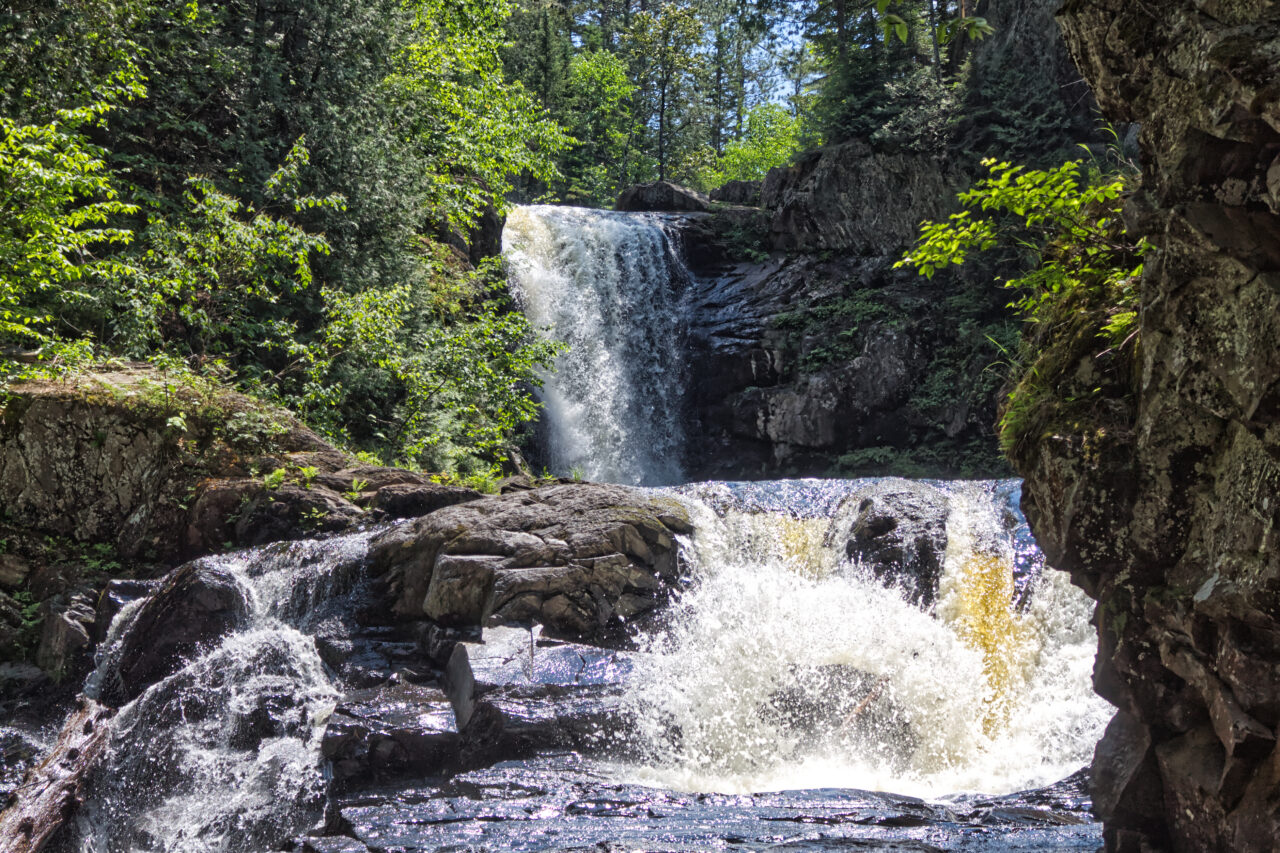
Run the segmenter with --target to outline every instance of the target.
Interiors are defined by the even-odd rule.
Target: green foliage
[[[520,85],[504,81],[500,54],[503,21],[510,11],[504,0],[421,0],[415,4],[410,40],[396,56],[393,70],[383,85],[383,93],[408,125],[405,129],[415,158],[431,177],[427,185],[427,203],[451,225],[468,229],[487,206],[503,208],[511,176],[525,172],[542,181],[557,176],[553,157],[570,143],[558,125],[544,118],[540,106]]]
[[[488,301],[467,308],[451,304],[437,305],[438,322],[430,323],[428,294],[398,286],[351,295],[332,290],[324,292],[328,319],[303,386],[289,401],[313,422],[340,439],[381,449],[385,454],[419,466],[443,470],[474,470],[488,465],[483,460],[510,445],[517,429],[535,417],[538,409],[528,390],[541,385],[541,372],[550,368],[562,345],[539,338],[524,317]],[[473,274],[471,287],[484,287],[484,278],[496,274],[492,266]]]
[[[1001,444],[1013,458],[1051,424],[1087,408],[1097,414],[1127,393],[1124,377],[1124,366],[1111,367],[1117,352],[1135,342],[1139,283],[1146,244],[1125,234],[1120,208],[1128,176],[1109,174],[1075,160],[1049,170],[1029,170],[1004,162],[986,161],[990,176],[959,196],[966,209],[941,222],[923,222],[920,241],[899,263],[930,277],[939,269],[968,261],[974,254],[1013,244],[1024,252],[1029,271],[1004,283],[1016,293],[1012,304],[1031,327],[1014,369],[1014,383],[1001,416]],[[1099,377],[1078,393],[1072,390],[1082,359]]]
[[[571,62],[567,87],[565,126],[576,142],[565,158],[562,169],[566,179],[562,196],[568,201],[598,206],[610,206],[622,189],[641,174],[647,174],[649,164],[633,149],[638,127],[632,106],[637,88],[629,77],[626,64],[614,53],[599,50],[578,54]]]
[[[137,209],[119,199],[99,150],[88,141],[83,129],[100,123],[111,107],[103,102],[85,108],[58,110],[50,123],[24,126],[9,118],[0,118],[0,279],[0,348],[43,344],[56,335],[54,313],[60,305],[74,305],[91,298],[86,289],[99,280],[117,276],[123,266],[115,257],[99,257],[103,249],[130,242],[132,232],[109,225],[113,218]]]
[[[813,373],[833,364],[850,360],[861,353],[868,328],[876,324],[885,324],[895,328],[901,326],[905,319],[900,309],[895,306],[882,291],[858,289],[838,298],[825,301],[790,312],[784,312],[774,317],[774,328],[791,333],[798,348],[797,366],[801,373]]]
[[[803,130],[803,121],[779,104],[769,103],[754,107],[747,115],[745,135],[729,143],[713,168],[700,175],[696,183],[699,188],[714,188],[729,181],[742,180],[747,181],[762,180],[772,168],[786,164],[798,151]]]
[[[1033,266],[1028,273],[1004,283],[1017,294],[1012,306],[1033,322],[1042,320],[1046,307],[1072,287],[1097,286],[1117,294],[1118,309],[1113,334],[1123,331],[1123,315],[1130,315],[1136,294],[1132,285],[1141,276],[1144,245],[1126,242],[1117,202],[1125,188],[1125,177],[1106,177],[1095,167],[1092,172],[1080,161],[1071,161],[1051,170],[1031,170],[990,159],[984,161],[990,175],[957,197],[966,209],[951,215],[947,221],[922,223],[919,242],[896,266],[912,266],[928,278],[941,268],[964,263],[972,253],[991,250],[1003,242],[1023,246]],[[1004,214],[1002,218],[984,214]]]
[[[385,459],[471,470],[492,465],[536,411],[530,392],[557,352],[509,309],[493,266],[477,271],[435,237],[467,232],[489,208],[501,209],[516,177],[556,181],[555,161],[571,142],[524,87],[504,79],[500,54],[509,7],[505,0],[308,0],[291,4],[173,0],[73,0],[47,8],[25,3],[1,18],[0,95],[8,114],[0,127],[0,373],[31,372],[20,360],[39,350],[41,373],[68,376],[112,357],[152,360],[165,374],[162,392],[144,388],[135,405],[156,407],[168,436],[182,444],[209,436],[216,395],[202,387],[228,381],[263,398],[290,405],[327,433]],[[266,444],[290,427],[251,411],[231,411],[218,429],[237,447]],[[604,120],[593,140],[616,148],[621,127]],[[631,92],[623,87],[611,103],[625,114]]]

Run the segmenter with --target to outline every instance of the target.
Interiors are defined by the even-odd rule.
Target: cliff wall
[[[1280,191],[1280,7],[1271,0],[1070,0],[1059,15],[1069,46],[1109,120],[1142,123],[1143,184],[1125,208],[1128,227],[1153,242],[1143,282],[1133,410],[1122,423],[1076,415],[1024,444],[1014,463],[1027,480],[1023,507],[1049,560],[1096,598],[1100,645],[1095,671],[1095,688],[1120,709],[1095,755],[1094,807],[1106,822],[1106,846],[1111,851],[1275,850],[1280,828],[1280,567]],[[1083,362],[1061,398],[1087,392],[1092,366]]]

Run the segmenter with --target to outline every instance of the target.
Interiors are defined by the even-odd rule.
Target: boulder
[[[915,604],[927,608],[934,604],[944,563],[947,543],[947,521],[951,506],[945,492],[923,483],[894,478],[875,482],[853,493],[842,501],[828,534],[828,543],[841,549],[846,556],[868,567],[885,585],[903,588]]]
[[[372,501],[372,508],[388,518],[416,518],[446,507],[482,498],[480,493],[472,489],[426,482],[428,483],[406,483],[385,485],[377,490]]]
[[[186,534],[187,553],[200,554],[232,547],[250,547],[277,541],[303,538],[347,529],[363,517],[363,511],[341,495],[326,487],[314,484],[309,487],[287,482],[274,489],[266,487],[261,479],[237,478],[205,481],[198,488],[195,501],[190,511]]]
[[[394,591],[394,611],[404,619],[430,618],[448,626],[536,622],[559,634],[601,642],[625,638],[625,622],[660,605],[680,576],[674,535],[692,530],[681,503],[625,487],[593,484],[561,484],[482,499],[444,509],[384,533],[370,544],[373,570],[382,573]]]
[[[87,655],[80,656],[91,646],[91,633],[97,617],[91,593],[78,593],[65,600],[61,597],[47,601],[41,606],[46,609],[35,659],[36,664],[55,680],[59,680],[88,663]]]
[[[711,191],[710,196],[711,200],[728,204],[755,207],[760,205],[763,181],[755,181],[735,180],[728,183]]]
[[[149,686],[175,671],[186,657],[211,645],[247,621],[248,605],[244,589],[227,570],[198,561],[176,569],[163,579],[158,588],[138,610],[120,638],[118,647],[108,650],[108,658],[100,666],[99,701],[120,705],[137,697]]]
[[[0,557],[0,588],[15,589],[21,586],[31,572],[31,567],[25,560],[14,554],[2,553]]]
[[[710,210],[710,199],[696,191],[668,181],[659,181],[654,183],[631,186],[621,193],[615,206],[618,211],[631,212],[706,212]]]

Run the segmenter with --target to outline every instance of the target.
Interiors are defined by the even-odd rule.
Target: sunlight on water
[[[966,791],[999,794],[1050,783],[1086,764],[1111,710],[1090,689],[1090,662],[1096,640],[1088,623],[1091,602],[1056,571],[1038,575],[1020,605],[1015,605],[1014,553],[1024,547],[999,519],[990,487],[949,486],[948,552],[936,612],[922,610],[899,588],[881,585],[866,568],[841,561],[838,543],[823,544],[823,533],[833,520],[824,512],[762,512],[735,508],[718,483],[685,490],[698,532],[686,545],[696,581],[674,606],[668,628],[638,658],[628,701],[647,760],[619,771],[631,781],[683,790],[733,793],[819,787],[860,788],[931,797]]]
[[[952,512],[948,527],[946,570],[941,578],[938,617],[953,628],[963,641],[982,655],[984,680],[989,691],[988,707],[984,720],[984,731],[994,737],[1008,725],[1014,705],[1024,688],[1025,664],[1033,637],[1023,617],[1015,611],[1012,550],[1006,537],[995,535],[998,525],[990,502],[963,492],[951,496]]]
[[[546,377],[540,396],[546,410],[548,466],[559,476],[576,472],[588,480],[635,484],[670,484],[682,481],[680,457],[685,448],[683,401],[685,377],[681,292],[688,275],[664,231],[661,217],[552,206],[526,206],[511,211],[502,237],[513,288],[521,307],[533,324],[570,346]]]

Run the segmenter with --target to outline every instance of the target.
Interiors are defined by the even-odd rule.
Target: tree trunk
[[[939,84],[942,80],[942,69],[940,52],[939,29],[939,18],[937,8],[937,0],[929,0],[929,16],[933,53],[933,60],[935,72],[935,79]]]
[[[79,806],[86,783],[107,750],[110,728],[108,724],[115,711],[82,696],[79,707],[69,717],[48,757],[37,767],[28,772],[21,785],[11,796],[9,806],[0,815],[0,853],[38,853],[73,815]]]

